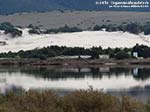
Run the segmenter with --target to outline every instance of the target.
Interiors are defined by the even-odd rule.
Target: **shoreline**
[[[122,60],[108,59],[102,59],[104,60],[100,59],[56,59],[50,58],[46,60],[34,59],[0,59],[0,66],[38,66],[45,67],[43,66],[48,67],[50,66],[55,67],[94,67],[111,66],[149,66],[150,68],[150,58],[144,59],[126,59]]]

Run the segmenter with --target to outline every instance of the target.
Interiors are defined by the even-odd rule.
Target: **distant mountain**
[[[53,10],[119,10],[136,11],[150,11],[150,8],[108,8],[108,5],[97,5],[94,3],[103,1],[105,0],[0,0],[0,14],[8,14],[20,12],[31,12],[35,11],[39,12]],[[129,0],[130,1],[141,1],[139,0]],[[115,1],[123,1],[123,0],[114,0]],[[112,0],[106,0],[109,2]],[[129,1],[128,0],[124,0],[125,1]]]

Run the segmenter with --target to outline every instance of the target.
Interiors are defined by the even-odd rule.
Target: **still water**
[[[57,90],[63,93],[67,93],[75,90],[84,89],[89,89],[90,86],[94,89],[102,91],[110,94],[116,96],[120,97],[125,95],[132,96],[140,100],[145,101],[149,99],[150,97],[150,67],[108,67],[86,68],[54,68],[50,67],[44,68],[18,67],[0,67],[0,91],[1,93],[5,93],[9,91],[17,91],[19,87],[19,89],[27,90],[31,89],[38,90]]]

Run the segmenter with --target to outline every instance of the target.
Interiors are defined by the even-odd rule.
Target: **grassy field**
[[[150,103],[148,103],[144,104],[133,99],[128,97],[122,97],[122,99],[119,99],[115,97],[96,91],[90,90],[86,90],[88,91],[80,90],[82,91],[77,91],[73,93],[68,94],[64,96],[59,96],[55,93],[50,91],[46,91],[42,93],[39,93],[32,91],[27,92],[22,94],[16,95],[12,93],[10,93],[5,96],[0,95],[0,112],[150,112]]]
[[[97,24],[119,24],[123,22],[131,22],[129,21],[135,22],[139,22],[141,23],[146,22],[150,20],[150,13],[148,12],[122,12],[116,11],[118,12],[112,11],[67,11],[63,12],[59,11],[50,11],[52,12],[38,13],[23,13],[11,15],[0,15],[0,22],[10,22],[14,24],[14,25],[21,26],[25,27],[31,24],[42,27],[43,28],[56,28],[64,26],[66,24],[69,26],[76,26],[83,29],[89,29],[96,25]]]

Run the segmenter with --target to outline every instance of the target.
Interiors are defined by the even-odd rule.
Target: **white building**
[[[89,55],[88,55],[80,55],[80,58],[83,59],[89,59],[93,57]]]
[[[58,56],[53,58],[58,59],[80,59],[78,58],[83,59],[90,59],[92,57],[89,55],[79,55],[81,56],[76,55],[74,56]]]
[[[110,59],[110,56],[105,54],[103,55],[99,55],[99,59]]]
[[[138,52],[133,52],[133,57],[138,58]]]

